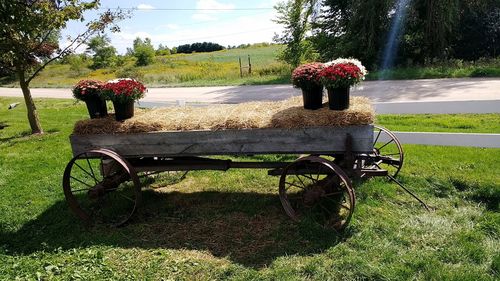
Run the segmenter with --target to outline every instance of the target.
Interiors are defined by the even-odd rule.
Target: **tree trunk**
[[[28,83],[26,82],[25,77],[24,71],[18,71],[20,87],[21,87],[27,109],[27,113],[29,122],[31,128],[32,134],[44,134],[38,117],[38,113],[34,102],[32,98]]]

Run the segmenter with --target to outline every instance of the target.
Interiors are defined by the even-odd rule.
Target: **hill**
[[[86,62],[80,65],[72,65],[68,63],[59,63],[51,64],[36,77],[31,83],[31,87],[70,87],[81,79],[91,79],[106,80],[123,77],[131,77],[139,79],[151,87],[230,85],[263,84],[290,83],[290,68],[276,59],[277,55],[283,46],[277,45],[270,46],[255,46],[247,48],[239,48],[206,53],[178,54],[163,56],[156,56],[153,64],[142,67],[135,67],[135,58],[125,57],[118,67],[93,70],[89,68],[90,62]],[[243,68],[243,77],[240,77],[239,58],[241,58],[243,67],[248,67],[248,56],[250,56],[252,67],[252,73],[248,74],[248,68]],[[4,86],[17,86],[15,82],[0,82]]]

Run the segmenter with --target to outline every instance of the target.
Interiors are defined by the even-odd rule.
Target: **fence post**
[[[248,60],[249,70],[249,74],[253,73],[252,72],[252,68],[250,55],[248,55]]]
[[[243,76],[242,67],[241,57],[239,57],[239,61],[240,73],[240,78],[244,77]]]

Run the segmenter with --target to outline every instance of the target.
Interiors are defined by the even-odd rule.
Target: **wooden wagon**
[[[371,125],[341,127],[313,127],[297,129],[281,129],[277,128],[209,131],[180,131],[131,134],[119,134],[71,135],[70,140],[74,156],[69,162],[65,170],[63,180],[64,193],[71,209],[76,215],[88,223],[102,221],[121,226],[130,219],[141,204],[141,178],[156,173],[168,171],[225,170],[237,168],[268,169],[268,175],[279,176],[279,197],[287,215],[296,221],[309,217],[325,226],[341,231],[348,224],[355,207],[355,192],[350,178],[359,177],[383,176],[396,177],[403,164],[403,150],[395,135],[383,128]],[[290,154],[299,157],[294,161],[234,161],[228,158],[239,159],[233,156],[257,155],[260,154]]]

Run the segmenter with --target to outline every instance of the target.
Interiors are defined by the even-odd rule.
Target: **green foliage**
[[[30,83],[48,64],[73,52],[94,34],[103,31],[110,26],[113,31],[119,30],[113,23],[117,20],[123,18],[123,13],[119,10],[112,12],[108,10],[100,15],[94,20],[87,22],[86,29],[75,37],[68,37],[69,44],[65,47],[59,48],[57,42],[60,30],[64,29],[69,21],[84,21],[84,12],[99,8],[100,0],[90,1],[73,0],[63,1],[48,0],[44,1],[33,1],[0,1],[0,59],[0,72],[8,72],[16,74],[26,102],[28,120],[33,133],[43,133],[39,120],[37,111],[30,92]]]
[[[59,49],[57,44],[60,30],[66,27],[67,22],[73,20],[84,21],[83,12],[99,7],[99,1],[86,2],[78,0],[70,1],[32,1],[29,5],[22,1],[0,1],[0,11],[2,15],[10,15],[1,17],[0,41],[0,68],[11,72],[22,73],[28,83],[48,64],[71,53],[93,34],[111,26],[112,30],[118,30],[118,26],[113,26],[113,22],[124,17],[122,11],[102,13],[96,20],[88,22],[87,28],[83,33],[71,38],[69,46]]]
[[[158,48],[155,52],[155,55],[158,56],[164,56],[171,55],[171,51],[167,46],[163,46],[161,43]]]
[[[87,52],[93,54],[92,59],[93,57],[93,62],[91,66],[94,69],[100,69],[108,67],[112,67],[116,65],[117,59],[116,50],[112,45],[111,47],[111,42],[109,37],[105,35],[99,35],[90,39],[87,45],[88,45]]]
[[[202,42],[204,43],[196,42],[198,43],[187,44],[176,47],[176,53],[184,53],[189,54],[195,52],[210,52],[219,51],[224,49],[224,47],[216,43],[208,42]]]
[[[311,43],[306,38],[306,34],[310,29],[311,16],[317,1],[313,0],[288,0],[290,1],[280,2],[275,6],[276,11],[278,15],[274,22],[284,26],[284,32],[280,35],[276,34],[273,40],[281,44],[287,45],[280,55],[279,58],[293,67],[296,67],[305,61],[313,61],[318,57]]]
[[[155,53],[155,51],[150,39],[146,38],[144,41],[138,37],[134,40],[133,45],[133,56],[135,56],[137,60],[136,61],[136,65],[139,66],[146,66],[152,63],[154,59]]]
[[[397,65],[418,65],[429,64],[454,58],[470,60],[475,60],[481,57],[497,57],[500,38],[500,0],[483,0],[479,1],[461,0],[416,0],[408,2],[408,10],[403,24],[403,33],[396,39],[399,50],[395,60]],[[357,57],[372,70],[376,70],[384,50],[390,26],[398,1],[392,0],[357,0],[353,1],[339,0],[324,0],[322,11],[314,24],[312,41],[324,60],[328,60],[338,57]]]
[[[420,67],[411,66],[405,67],[397,67],[389,70],[377,71],[372,71],[367,74],[367,80],[393,79],[397,80],[402,79],[425,79],[448,78],[479,77],[500,77],[500,58],[495,59],[481,59],[475,62],[466,62],[459,60],[452,60],[439,62]]]
[[[85,71],[87,69],[87,65],[86,58],[84,55],[69,55],[65,58],[65,62],[70,65],[70,69],[75,75],[76,76],[82,75]]]

